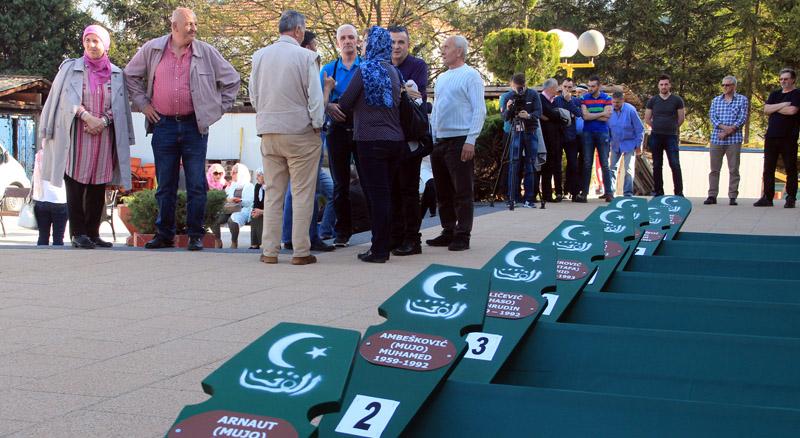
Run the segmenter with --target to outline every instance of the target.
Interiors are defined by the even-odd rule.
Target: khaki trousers
[[[711,144],[709,153],[710,157],[709,190],[707,196],[717,198],[719,191],[719,186],[720,172],[722,165],[723,157],[727,158],[729,173],[729,180],[728,195],[730,199],[736,199],[738,196],[738,187],[740,179],[739,169],[739,165],[741,149],[742,144],[720,145]]]
[[[284,199],[288,184],[291,179],[292,206],[293,210],[292,237],[294,257],[304,257],[310,254],[310,244],[309,230],[315,194],[319,159],[321,151],[321,140],[319,135],[310,130],[307,134],[264,134],[261,138],[261,148],[266,189],[264,205],[262,242],[262,253],[266,256],[277,256],[280,250]]]

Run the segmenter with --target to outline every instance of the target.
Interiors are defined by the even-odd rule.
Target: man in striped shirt
[[[608,121],[612,112],[612,98],[605,93],[601,91],[601,82],[599,76],[592,76],[588,83],[589,93],[583,94],[581,107],[584,121],[583,132],[583,161],[581,193],[575,198],[575,202],[587,202],[591,172],[594,162],[594,152],[597,151],[600,160],[604,190],[603,198],[609,203],[613,198],[612,191],[610,186],[609,155],[610,150]]]
[[[716,96],[712,101],[709,114],[713,129],[711,134],[709,186],[708,197],[703,203],[707,205],[715,204],[719,189],[719,178],[723,157],[727,157],[729,173],[729,187],[728,192],[730,205],[737,205],[736,199],[738,195],[739,173],[739,161],[743,137],[741,129],[747,119],[748,111],[748,102],[744,95],[736,93],[737,79],[733,76],[725,76],[722,81],[723,94]]]
[[[431,163],[443,230],[439,237],[425,241],[429,246],[447,246],[450,251],[462,251],[468,249],[473,219],[473,183],[475,143],[482,129],[486,114],[483,82],[479,73],[473,68],[465,64],[468,47],[467,41],[462,35],[448,37],[442,48],[443,62],[449,68],[437,80],[435,86],[435,97],[431,119],[431,128],[435,143],[431,158]]]

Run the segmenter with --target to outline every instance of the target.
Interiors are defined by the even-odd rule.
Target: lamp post
[[[573,77],[574,69],[581,68],[595,68],[593,58],[600,55],[605,47],[605,38],[598,30],[590,30],[583,33],[579,38],[570,32],[566,32],[559,29],[552,29],[547,33],[555,33],[563,45],[560,52],[560,57],[565,59],[559,65],[565,69],[568,77]],[[568,58],[574,56],[577,51],[586,57],[590,58],[589,62],[585,63],[572,63],[568,62]]]

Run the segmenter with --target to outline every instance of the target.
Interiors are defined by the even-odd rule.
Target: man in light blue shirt
[[[360,64],[360,59],[357,54],[358,33],[355,27],[349,24],[344,24],[337,29],[336,36],[336,42],[340,57],[322,67],[320,74],[322,81],[325,76],[335,78],[336,86],[332,91],[326,109],[326,142],[328,149],[330,168],[334,183],[333,205],[336,216],[334,246],[339,247],[347,247],[353,230],[351,217],[350,188],[351,161],[355,163],[358,172],[359,165],[353,133],[353,126],[352,117],[348,117],[339,107],[338,102],[339,98],[346,89],[356,69]]]
[[[610,186],[612,197],[616,189],[617,165],[622,157],[624,171],[623,194],[627,197],[633,196],[633,181],[634,165],[633,156],[641,154],[641,148],[644,132],[644,127],[634,106],[624,101],[624,94],[618,90],[612,94],[612,113],[608,121],[611,147],[610,180]]]

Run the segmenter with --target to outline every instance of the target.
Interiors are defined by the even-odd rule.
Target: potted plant
[[[142,247],[148,241],[153,238],[156,231],[155,223],[158,213],[158,207],[155,196],[155,190],[142,190],[124,199],[129,211],[129,222],[135,230],[133,234],[132,246]],[[207,195],[204,223],[206,231],[203,241],[203,247],[213,248],[215,240],[213,235],[208,231],[223,209],[226,197],[226,192],[219,190],[210,190]],[[188,243],[186,216],[186,191],[178,191],[176,210],[176,232],[175,243],[176,247],[186,247]]]

